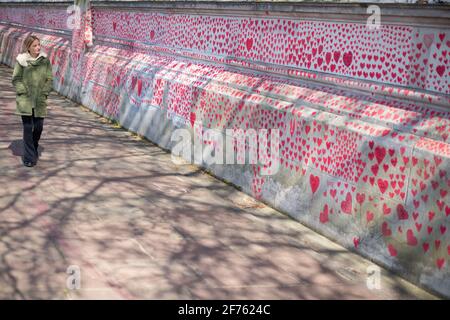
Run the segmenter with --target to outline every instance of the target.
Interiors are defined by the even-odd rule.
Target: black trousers
[[[34,115],[34,108],[31,116],[22,116],[23,130],[24,153],[23,158],[23,162],[29,162],[36,163],[38,158],[38,150],[39,142],[43,128],[44,118],[36,117]]]

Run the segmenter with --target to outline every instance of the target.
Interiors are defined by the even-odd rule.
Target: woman
[[[12,79],[12,82],[16,89],[16,113],[22,117],[23,129],[24,153],[22,159],[24,165],[28,167],[32,167],[37,164],[38,156],[38,147],[43,127],[44,118],[47,114],[47,105],[46,101],[49,94],[52,89],[53,81],[51,64],[45,53],[41,51],[40,41],[38,37],[31,35],[24,40],[23,47],[23,52],[17,56]]]

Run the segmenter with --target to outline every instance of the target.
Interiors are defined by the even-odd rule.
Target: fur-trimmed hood
[[[28,52],[19,54],[16,59],[18,63],[24,67],[27,67],[28,65],[28,61],[32,62],[35,61],[36,61],[42,57],[46,58],[47,57],[46,53],[41,51],[37,58],[33,58]]]

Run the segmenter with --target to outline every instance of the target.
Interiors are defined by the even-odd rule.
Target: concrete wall
[[[54,86],[57,91],[112,119],[167,149],[178,145],[170,137],[176,129],[184,128],[192,135],[203,136],[202,146],[219,146],[212,133],[226,136],[226,129],[279,131],[280,136],[260,143],[257,152],[265,155],[258,164],[232,165],[200,164],[216,175],[237,185],[247,192],[342,244],[396,271],[416,283],[450,297],[450,73],[449,57],[450,45],[449,7],[442,6],[421,10],[416,7],[382,6],[382,26],[373,31],[366,27],[367,14],[364,5],[324,6],[310,4],[239,4],[184,2],[178,3],[81,2],[81,28],[73,31],[67,27],[67,3],[40,8],[29,5],[0,5],[0,61],[12,66],[25,34],[32,32],[39,35],[54,67]],[[279,146],[279,152],[268,152],[273,146]],[[247,140],[246,149],[256,148]]]

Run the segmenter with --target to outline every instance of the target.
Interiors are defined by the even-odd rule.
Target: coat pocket
[[[36,108],[40,108],[41,109],[46,108],[47,104],[47,96],[45,94],[41,94],[37,97],[36,102]]]
[[[45,117],[47,114],[47,96],[43,94],[42,94],[37,97],[36,102],[35,115],[38,117]]]
[[[16,108],[18,113],[23,114],[31,114],[32,112],[32,105],[30,97],[26,94],[24,93],[22,94],[18,94],[16,97]]]

